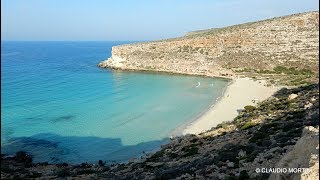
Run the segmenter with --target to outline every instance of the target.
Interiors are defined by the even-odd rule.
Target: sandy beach
[[[238,115],[238,111],[243,109],[247,105],[256,105],[260,101],[267,99],[269,97],[275,92],[281,88],[279,87],[271,86],[267,87],[265,81],[259,80],[256,81],[249,78],[235,78],[227,88],[224,94],[217,102],[217,103],[199,118],[186,127],[182,132],[182,134],[198,134],[205,131],[209,130],[219,124],[223,122],[230,121],[234,119]]]

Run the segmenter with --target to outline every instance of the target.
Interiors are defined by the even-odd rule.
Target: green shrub
[[[287,68],[283,66],[278,66],[273,69],[274,71],[274,73],[278,74],[282,73],[286,74],[301,75],[311,75],[314,73],[310,70],[305,68],[300,70],[296,68],[293,67]]]
[[[184,45],[183,47],[183,51],[188,52],[190,47],[191,46]]]
[[[183,155],[184,157],[191,156],[199,153],[198,152],[199,149],[196,144],[192,144],[190,147],[186,147],[186,148],[182,150],[185,152],[187,152]]]
[[[250,177],[247,172],[246,170],[242,170],[240,173],[239,180],[246,180],[250,178]]]
[[[42,173],[35,172],[31,172],[31,175],[30,173],[29,178],[38,178],[42,176]]]
[[[286,67],[282,66],[277,66],[274,68],[272,69],[276,72],[275,73],[279,74],[283,72],[287,72],[288,71]]]
[[[162,156],[166,153],[165,152],[163,148],[162,150],[158,151],[146,160],[149,161],[155,161],[162,157],[164,157]]]
[[[253,135],[249,140],[250,143],[255,143],[264,139],[264,138],[268,138],[269,137],[269,133],[265,132],[258,131],[258,132]]]
[[[55,174],[59,177],[65,177],[70,176],[70,173],[68,169],[61,169],[57,171],[56,172]]]
[[[172,158],[176,158],[180,156],[176,153],[169,153],[169,157]]]
[[[307,69],[304,69],[300,70],[301,74],[306,75],[310,75],[314,74],[311,70]]]
[[[219,150],[218,152],[218,156],[215,156],[214,159],[217,162],[224,162],[228,161],[236,163],[234,167],[238,167],[239,166],[239,162],[238,153],[242,150],[247,151],[245,152],[250,153],[252,152],[251,147],[250,147],[246,145],[232,144],[228,144],[224,146],[223,149]]]
[[[258,124],[253,122],[252,122],[248,122],[246,123],[239,129],[244,130],[245,130],[255,126]]]
[[[220,128],[226,129],[228,126],[228,124],[227,123],[221,123],[219,124],[215,127]]]
[[[77,170],[77,175],[90,174],[96,173],[96,171],[92,169],[82,169],[78,171]]]
[[[245,106],[244,108],[246,112],[251,112],[255,110],[256,108],[256,107],[249,105]]]
[[[237,180],[238,178],[237,177],[233,175],[228,175],[230,176],[227,176],[223,179],[228,180]]]
[[[257,156],[259,153],[260,152],[256,150],[254,151],[249,154],[247,154],[246,158],[245,156],[245,160],[246,162],[250,162],[254,161],[254,160]]]
[[[267,74],[271,74],[275,72],[268,70],[267,70],[255,70],[256,73]]]

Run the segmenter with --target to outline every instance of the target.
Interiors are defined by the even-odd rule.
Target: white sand
[[[261,101],[266,99],[272,95],[276,91],[281,87],[277,87],[271,86],[269,87],[265,86],[265,81],[255,81],[248,78],[238,78],[233,80],[233,81],[227,88],[222,98],[218,100],[216,104],[204,114],[200,118],[193,122],[183,130],[182,134],[198,134],[205,131],[209,130],[222,122],[231,121],[238,115],[238,110],[242,110],[246,105],[254,105],[257,103],[252,101],[255,100]]]

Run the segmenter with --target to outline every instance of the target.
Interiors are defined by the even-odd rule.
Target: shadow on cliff
[[[2,154],[12,155],[18,151],[24,151],[33,156],[33,162],[40,162],[59,163],[66,162],[72,164],[76,164],[85,162],[92,163],[97,163],[99,159],[108,162],[106,163],[120,162],[124,162],[130,159],[141,157],[146,152],[151,152],[159,149],[161,144],[164,144],[170,140],[166,139],[158,140],[140,143],[135,145],[123,145],[120,138],[103,138],[91,136],[89,137],[65,136],[49,133],[40,133],[42,134],[37,134],[30,137],[19,137],[10,139],[7,143],[1,145]]]

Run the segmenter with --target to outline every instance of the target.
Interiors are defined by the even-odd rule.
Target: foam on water
[[[2,42],[1,48],[2,52],[1,57],[2,61],[1,72],[2,83],[1,114],[2,123],[1,130],[1,152],[9,154],[20,150],[24,150],[33,154],[35,161],[64,162],[75,163],[86,162],[95,162],[100,159],[108,161],[124,161],[157,148],[166,141],[174,129],[195,118],[212,104],[222,93],[228,82],[226,80],[200,77],[114,71],[98,68],[95,64],[111,56],[111,47],[126,42]]]

